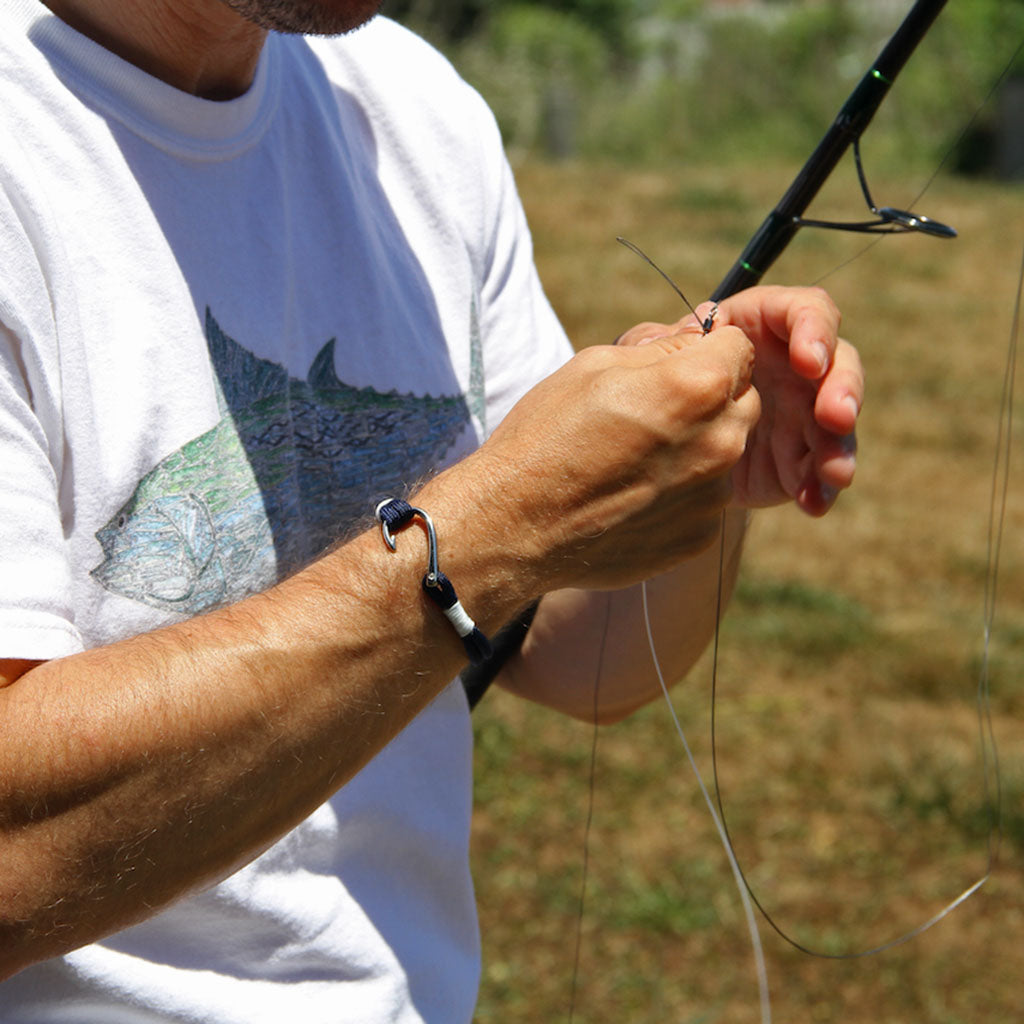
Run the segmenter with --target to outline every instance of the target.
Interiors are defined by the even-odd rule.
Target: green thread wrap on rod
[[[716,302],[757,283],[785,248],[798,229],[795,218],[801,216],[850,145],[864,131],[899,71],[945,5],[946,0],[916,0],[915,4],[873,65],[844,104],[837,117],[776,208],[768,216],[711,297]],[[467,666],[460,675],[471,708],[480,700],[507,660],[520,649],[538,608],[534,603],[493,638],[493,654],[480,663]]]
[[[796,219],[803,214],[849,147],[863,132],[880,106],[895,78],[944,6],[947,0],[917,0],[905,19],[843,105],[833,123],[778,204],[758,229],[733,267],[711,295],[712,300],[718,302],[742,289],[756,284],[784,250],[799,229]]]

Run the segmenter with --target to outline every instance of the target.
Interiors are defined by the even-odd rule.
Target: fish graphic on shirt
[[[465,397],[403,394],[347,385],[335,375],[333,338],[315,356],[305,380],[290,377],[283,366],[256,356],[223,332],[207,310],[206,335],[217,382],[221,419],[215,426],[166,457],[140,480],[131,496],[96,534],[105,558],[90,574],[106,589],[153,607],[190,614],[252,594],[312,560],[368,512],[379,498],[396,493],[435,468],[472,421]]]

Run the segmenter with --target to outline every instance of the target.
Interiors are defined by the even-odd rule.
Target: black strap
[[[498,633],[491,638],[491,654],[479,663],[467,665],[461,672],[459,677],[465,690],[470,709],[475,707],[506,663],[521,647],[536,613],[539,602],[535,602],[502,628]]]

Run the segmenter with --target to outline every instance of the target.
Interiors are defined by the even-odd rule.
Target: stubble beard
[[[378,11],[382,0],[221,0],[229,7],[241,16],[265,29],[292,34],[337,35],[351,31],[369,21]]]

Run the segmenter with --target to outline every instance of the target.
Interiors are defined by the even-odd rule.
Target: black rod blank
[[[798,221],[852,143],[860,137],[884,99],[895,78],[945,5],[946,0],[916,0],[914,6],[845,102],[831,126],[777,205],[766,218],[731,269],[712,294],[712,300],[719,301],[757,283],[787,246],[801,226]]]

